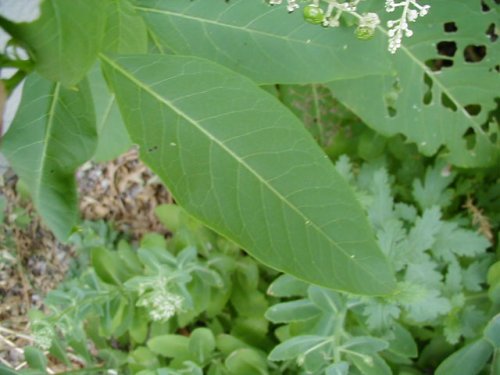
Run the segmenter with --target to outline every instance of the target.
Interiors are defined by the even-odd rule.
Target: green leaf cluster
[[[487,251],[491,244],[475,231],[463,227],[457,218],[442,218],[441,207],[449,205],[447,187],[453,182],[455,175],[436,173],[445,166],[438,164],[428,167],[423,182],[417,179],[414,183],[414,201],[418,206],[396,201],[392,192],[391,178],[385,169],[369,163],[363,164],[356,174],[348,157],[341,157],[336,164],[339,171],[351,181],[363,201],[376,232],[379,244],[396,271],[399,286],[392,295],[384,297],[363,297],[332,291],[307,284],[287,275],[281,276],[270,285],[267,294],[287,299],[267,309],[266,316],[271,322],[281,325],[274,331],[281,343],[270,352],[269,359],[292,364],[306,373],[328,374],[332,365],[339,374],[391,374],[393,369],[436,367],[439,374],[467,373],[474,374],[496,365],[496,326],[498,302],[493,291],[497,286],[495,256]],[[434,344],[449,348],[437,358],[430,359]],[[453,354],[452,348],[463,340],[468,343]],[[491,286],[489,299],[484,291],[487,283]]]

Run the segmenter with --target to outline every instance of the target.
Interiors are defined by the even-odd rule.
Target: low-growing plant
[[[174,234],[167,239],[157,234],[147,234],[136,248],[112,235],[104,224],[84,227],[71,238],[79,250],[78,271],[64,284],[45,299],[50,315],[32,312],[32,326],[37,346],[70,365],[67,354],[62,348],[69,346],[88,369],[145,375],[162,374],[388,374],[395,373],[422,374],[430,370],[440,375],[465,374],[494,374],[498,366],[499,353],[500,295],[499,262],[495,254],[487,251],[491,242],[471,228],[472,222],[461,215],[443,216],[457,174],[446,175],[446,164],[438,163],[427,168],[424,178],[415,180],[411,203],[394,198],[393,187],[395,181],[380,162],[365,163],[356,169],[345,155],[336,162],[336,169],[352,184],[376,231],[378,243],[397,273],[397,292],[387,297],[364,297],[313,285],[286,274],[281,275],[260,266],[235,245],[201,225],[177,206],[167,205],[156,208],[159,218]],[[41,372],[48,361],[39,361],[38,368]],[[32,346],[27,352],[27,358],[37,352]],[[88,340],[95,351],[89,351]]]

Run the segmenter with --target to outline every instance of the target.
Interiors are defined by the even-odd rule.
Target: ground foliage
[[[72,242],[80,253],[67,281],[45,299],[53,314],[31,313],[35,345],[24,349],[29,374],[45,373],[53,360],[84,374],[109,370],[145,374],[346,374],[435,373],[494,374],[499,371],[499,321],[500,271],[498,257],[499,181],[497,1],[438,1],[427,7],[400,46],[395,44],[381,3],[365,0],[354,10],[339,11],[338,2],[328,1],[337,10],[318,22],[319,2],[304,1],[304,18],[294,1],[272,7],[262,1],[233,0],[216,2],[136,0],[47,0],[40,2],[40,15],[27,20],[8,16],[0,24],[13,40],[2,53],[1,65],[18,71],[0,86],[3,98],[25,78],[24,93],[16,118],[2,140],[2,150],[21,180],[15,188],[25,193],[59,240]],[[128,150],[133,142],[138,145],[142,159],[156,174],[144,169],[134,176],[127,160],[120,169],[102,170],[109,182],[97,178],[100,203],[83,198],[83,213],[114,220],[125,233],[112,230],[106,223],[80,225],[80,212],[74,173],[86,160],[106,161]],[[175,205],[159,206],[155,212],[168,229],[146,234],[148,227],[158,228],[151,209],[163,200],[181,204],[195,219]],[[131,229],[144,236],[139,244],[122,239]],[[129,220],[134,209],[148,218],[138,226]],[[167,184],[170,194],[157,187],[156,175]],[[92,177],[92,167],[80,169],[80,176]],[[129,192],[123,197],[116,188],[122,184]],[[16,218],[9,205],[7,223]],[[417,3],[407,0],[404,10]],[[17,233],[6,231],[7,240]]]
[[[445,213],[452,200],[445,199],[456,188],[457,173],[448,174],[445,164],[438,162],[427,167],[422,178],[415,179],[412,201],[403,201],[393,193],[398,180],[388,173],[387,163],[379,160],[358,165],[344,155],[336,163],[336,168],[354,187],[376,231],[378,243],[396,271],[398,281],[397,292],[389,297],[363,297],[319,287],[263,267],[247,256],[235,245],[201,225],[175,205],[158,206],[155,213],[174,234],[167,239],[157,234],[146,234],[136,247],[104,231],[102,227],[89,223],[71,238],[80,253],[69,279],[44,300],[51,312],[47,317],[33,311],[31,318],[36,342],[68,366],[71,362],[62,348],[69,346],[88,369],[118,369],[118,373],[159,374],[336,374],[386,374],[434,369],[438,374],[471,373],[494,373],[497,359],[498,321],[498,262],[487,238],[474,229],[473,214]],[[469,370],[462,370],[461,356],[467,352]],[[42,355],[38,349],[30,348],[38,356]]]

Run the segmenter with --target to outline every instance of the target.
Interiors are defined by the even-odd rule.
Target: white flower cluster
[[[406,0],[398,2],[391,0],[386,0],[385,8],[388,13],[394,12],[398,8],[402,8],[402,14],[400,19],[387,21],[389,40],[389,51],[394,54],[401,46],[403,36],[410,37],[414,34],[408,26],[409,22],[415,22],[418,17],[422,17],[426,15],[430,9],[430,5],[422,5],[418,4],[417,0]]]
[[[52,327],[46,322],[36,320],[38,321],[33,322],[32,328],[33,334],[33,338],[34,344],[44,351],[49,350],[52,345],[53,340],[55,336],[55,333]]]
[[[147,308],[151,319],[155,321],[166,321],[172,317],[178,312],[182,310],[183,298],[167,289],[164,279],[160,277],[156,284],[156,288],[145,293],[140,297],[137,303],[137,306],[142,306]]]
[[[304,9],[304,17],[307,21],[312,23],[330,27],[338,27],[340,24],[340,18],[343,12],[349,13],[358,19],[359,24],[356,30],[356,35],[361,39],[367,39],[373,36],[376,28],[380,23],[380,19],[376,13],[366,13],[361,15],[357,13],[357,5],[362,0],[353,0],[346,2],[340,2],[336,0],[322,0],[328,4],[325,12],[320,6],[321,0],[309,0],[309,4]],[[400,19],[388,21],[389,51],[394,54],[401,47],[401,43],[404,36],[409,37],[413,35],[412,31],[409,27],[409,22],[415,22],[418,17],[422,17],[426,15],[430,9],[430,5],[420,5],[417,0],[385,0],[385,8],[388,13],[394,12],[397,9],[402,9],[402,14]],[[287,0],[287,9],[290,13],[299,8],[298,0]],[[278,5],[282,4],[283,0],[269,0],[269,4],[274,5]]]
[[[374,35],[376,27],[380,24],[380,20],[377,14],[369,12],[371,13],[366,13],[362,14],[359,20],[359,24],[356,30],[356,35],[361,39],[365,39],[370,38]]]
[[[297,3],[297,0],[287,0],[287,10],[290,12],[292,12],[300,7],[299,6]],[[270,3],[272,5],[280,5],[282,2],[282,0],[270,0],[269,4]]]

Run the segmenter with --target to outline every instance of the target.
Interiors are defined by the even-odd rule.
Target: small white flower
[[[299,6],[296,1],[297,0],[288,0],[288,3],[287,8],[288,12],[292,12],[297,9],[299,8]]]
[[[157,321],[166,321],[172,317],[178,312],[182,310],[182,306],[183,298],[176,294],[169,292],[164,288],[160,288],[147,293],[142,296],[137,303],[137,305],[146,307],[152,320]]]
[[[385,5],[387,12],[394,12],[396,8],[401,8],[402,10],[401,18],[397,20],[391,20],[387,22],[389,41],[389,46],[388,48],[391,53],[395,53],[401,46],[403,36],[410,37],[413,35],[413,31],[409,29],[408,24],[410,22],[415,22],[419,16],[421,17],[427,14],[430,7],[429,5],[420,5],[417,0],[404,0],[397,2],[394,0],[386,0]]]
[[[49,350],[52,345],[55,335],[54,331],[51,326],[47,323],[39,321],[33,324],[33,336],[34,344],[44,351]]]
[[[408,13],[407,17],[409,21],[413,22],[418,18],[419,14],[420,13],[416,10],[412,9],[408,11]]]
[[[380,19],[376,13],[366,13],[361,16],[359,23],[359,27],[366,27],[374,30],[380,23]]]

